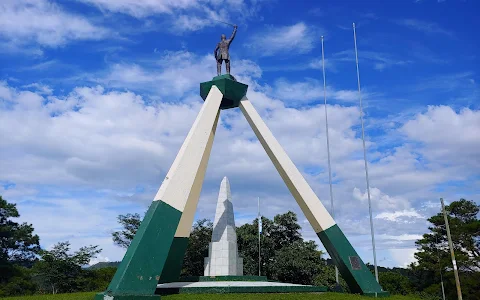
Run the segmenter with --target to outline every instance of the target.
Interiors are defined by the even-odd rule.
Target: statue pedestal
[[[248,87],[248,85],[238,82],[236,80],[232,75],[228,74],[218,76],[214,77],[211,81],[204,82],[200,84],[200,94],[203,100],[205,100],[212,86],[215,85],[220,90],[223,95],[223,97],[220,105],[220,109],[227,109],[231,108],[238,107],[241,100],[245,97]]]

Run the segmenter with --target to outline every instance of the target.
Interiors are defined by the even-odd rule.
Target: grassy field
[[[333,293],[309,294],[303,293],[305,294],[186,294],[178,295],[162,296],[161,299],[170,300],[227,300],[234,299],[243,300],[247,299],[256,300],[311,300],[317,299],[326,300],[357,300],[361,299],[366,300],[372,298],[356,295]],[[92,300],[95,294],[96,293],[75,293],[71,294],[44,295],[34,296],[12,297],[2,298],[2,300],[83,300]],[[408,296],[392,296],[386,299],[393,300],[421,300],[419,298]]]

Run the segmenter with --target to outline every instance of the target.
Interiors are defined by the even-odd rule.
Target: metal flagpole
[[[462,300],[462,296],[461,289],[458,272],[452,241],[449,226],[448,220],[444,204],[443,198],[440,198],[442,209],[444,216],[445,223],[447,234],[448,241],[453,267],[456,285],[457,291],[457,296],[459,300]]]
[[[262,228],[261,230],[261,228],[262,224],[261,224],[260,207],[260,200],[258,196],[258,252],[259,250],[258,257],[258,262],[259,276],[261,276],[261,253],[260,255],[261,243],[260,236]]]
[[[327,109],[326,86],[325,66],[324,59],[324,38],[325,37],[321,36],[322,52],[322,66],[323,74],[324,96],[325,115],[326,125],[326,134],[327,148],[328,162],[329,182],[330,192],[331,208],[331,212],[332,218],[334,218],[334,214],[333,191],[332,186],[331,165],[330,154],[329,139],[328,118]],[[339,274],[337,266],[335,264],[335,276],[336,282],[338,285],[339,281]]]
[[[371,233],[373,252],[374,263],[375,275],[377,282],[379,282],[377,265],[375,244],[374,231],[371,203],[370,190],[369,185],[368,166],[366,154],[365,140],[364,127],[363,112],[361,92],[360,80],[358,58],[358,54],[356,38],[356,32],[355,23],[353,23],[354,41],[355,49],[356,67],[357,73],[358,91],[360,102],[360,114],[361,120],[362,138],[363,144],[364,158],[366,178],[367,192],[369,208],[370,225],[371,229]]]

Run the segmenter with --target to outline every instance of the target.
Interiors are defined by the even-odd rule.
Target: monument
[[[221,40],[217,45],[214,51],[214,55],[217,62],[217,76],[221,76],[221,70],[222,62],[225,61],[226,69],[226,73],[230,75],[230,62],[229,47],[235,36],[237,31],[237,25],[234,25],[234,29],[231,37],[227,41],[225,34],[221,34]]]
[[[234,217],[232,198],[228,178],[224,177],[221,183],[218,198],[213,226],[212,240],[209,246],[209,255],[204,261],[204,276],[243,276],[243,258],[239,257],[238,253],[237,240]]]
[[[350,288],[351,292],[366,295],[384,297],[389,295],[381,287],[348,240],[262,119],[246,95],[248,86],[237,81],[228,72],[224,75],[218,75],[211,80],[200,84],[200,94],[204,102],[188,134],[146,214],[138,230],[106,291],[95,296],[95,300],[134,300],[159,299],[159,295],[155,295],[160,284],[178,281],[205,174],[221,110],[239,107],[278,172]],[[230,56],[220,58],[225,61],[230,69]],[[289,292],[298,288],[291,285]],[[229,291],[241,291],[235,287]],[[273,291],[267,288],[260,291]]]

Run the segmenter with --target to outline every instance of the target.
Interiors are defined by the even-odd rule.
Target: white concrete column
[[[207,142],[207,146],[204,153],[196,176],[188,197],[187,202],[175,234],[175,237],[189,237],[193,222],[202,188],[205,175],[214,139],[217,125],[220,113],[220,110],[218,110],[216,118],[209,137]]]
[[[249,100],[245,97],[241,102],[239,106],[251,127],[271,160],[293,196],[301,208],[303,212],[317,234],[320,232],[329,228],[336,224],[335,222],[294,164],[279,143],[275,138]]]
[[[188,200],[192,200],[199,195],[203,182],[203,178],[213,142],[213,137],[212,133],[217,122],[220,104],[222,100],[223,96],[219,89],[213,85],[194,123],[185,140],[155,197],[154,201],[162,201],[183,213]],[[178,228],[176,232],[184,230],[182,228]],[[191,223],[187,229],[190,230]]]

